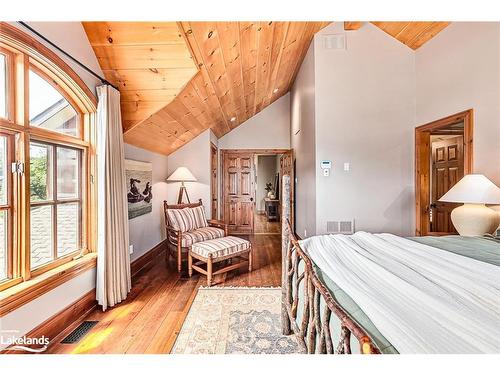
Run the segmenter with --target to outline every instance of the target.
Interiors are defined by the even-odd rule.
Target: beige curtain
[[[96,296],[98,302],[104,310],[124,300],[131,288],[128,221],[124,159],[124,152],[120,106],[120,92],[109,86],[105,85],[97,87],[98,98],[97,119],[98,138],[97,143],[98,187],[98,246]]]

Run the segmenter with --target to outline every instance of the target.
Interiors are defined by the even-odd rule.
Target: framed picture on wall
[[[128,218],[130,219],[152,212],[152,201],[153,197],[152,192],[152,163],[148,162],[144,162],[125,159],[125,168],[127,188]]]

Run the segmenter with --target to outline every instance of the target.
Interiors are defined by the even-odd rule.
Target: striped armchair
[[[170,205],[164,200],[164,210],[168,245],[167,254],[167,260],[171,255],[176,254],[178,272],[182,272],[182,254],[188,252],[193,243],[224,237],[228,235],[228,226],[224,222],[216,220],[207,220],[205,214],[201,199],[196,203]]]

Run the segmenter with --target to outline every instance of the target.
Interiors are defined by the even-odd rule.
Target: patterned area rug
[[[200,288],[188,314],[172,350],[172,354],[286,354],[299,353],[299,348],[293,336],[282,336],[281,331],[281,288]]]

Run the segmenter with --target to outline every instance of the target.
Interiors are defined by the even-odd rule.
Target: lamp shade
[[[479,204],[500,204],[500,189],[486,177],[480,174],[470,174],[465,176],[457,183],[445,194],[438,200],[442,202],[462,203]]]
[[[167,181],[174,182],[184,182],[197,181],[197,180],[187,167],[178,167],[167,179]]]

